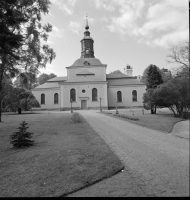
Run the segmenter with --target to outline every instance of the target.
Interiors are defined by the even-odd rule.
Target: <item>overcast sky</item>
[[[48,44],[53,48],[56,53],[56,57],[51,64],[48,64],[41,72],[49,74],[53,73],[59,76],[67,76],[67,72],[65,67],[71,66],[81,55],[81,44],[80,42],[84,35],[85,28],[85,13],[88,13],[89,19],[89,24],[91,36],[94,40],[94,51],[95,57],[99,59],[103,64],[107,64],[107,74],[115,70],[119,70],[124,71],[124,67],[128,64],[133,67],[133,75],[141,75],[146,67],[151,64],[157,65],[159,68],[163,68],[173,69],[166,63],[166,57],[169,53],[168,48],[172,45],[178,45],[189,39],[189,13],[188,0],[50,0],[52,4],[48,15],[43,16],[43,23],[49,23],[53,26],[53,30],[49,35]]]

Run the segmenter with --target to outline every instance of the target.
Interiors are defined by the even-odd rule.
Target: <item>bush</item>
[[[188,112],[183,112],[182,117],[182,118],[186,119],[190,119],[190,113]]]
[[[27,124],[24,120],[20,125],[22,125],[16,129],[20,129],[19,130],[18,132],[14,132],[10,137],[11,141],[10,143],[13,144],[14,147],[18,148],[25,147],[33,145],[34,141],[35,140],[30,140],[32,137],[33,133],[27,132],[28,127],[27,126],[28,122]]]
[[[81,123],[82,121],[78,113],[74,113],[71,118],[71,123]]]

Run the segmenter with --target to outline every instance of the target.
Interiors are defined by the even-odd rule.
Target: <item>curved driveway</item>
[[[97,111],[79,111],[79,112],[95,130],[100,135],[123,162],[125,166],[125,171],[109,179],[96,184],[71,195],[69,196],[189,196],[189,140],[182,138],[176,137],[172,135],[142,127],[114,117],[110,117],[103,114],[97,113]]]

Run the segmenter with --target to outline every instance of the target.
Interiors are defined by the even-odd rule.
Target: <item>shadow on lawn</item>
[[[10,145],[9,136],[17,128],[17,124],[22,118],[22,114],[16,117],[14,115],[7,117],[6,124],[2,124],[0,127],[0,149],[1,153],[0,178],[0,195],[6,197],[35,197],[39,196],[54,197],[63,197],[94,184],[102,180],[112,176],[120,172],[125,168],[121,161],[99,135],[93,129],[80,114],[73,114],[69,113],[61,114],[47,112],[37,116],[29,114],[27,118],[27,112],[23,116],[29,120],[30,131],[34,133],[33,139],[35,140],[34,145],[29,148],[19,149],[15,149]],[[71,119],[77,118],[76,119],[75,123],[71,123]],[[80,123],[78,123],[78,118],[80,118]]]
[[[23,112],[20,114],[12,112],[3,112],[2,115],[20,115],[18,116],[23,115],[37,114],[45,114],[43,113],[29,112]]]

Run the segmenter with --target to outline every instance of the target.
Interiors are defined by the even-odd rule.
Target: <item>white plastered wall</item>
[[[100,96],[101,98],[101,106],[107,109],[108,105],[107,94],[107,82],[103,83],[83,83],[67,84],[61,85],[61,98],[62,96],[61,104],[61,108],[64,109],[70,109],[71,105],[70,100],[70,91],[71,89],[75,89],[76,91],[76,102],[73,102],[72,104],[73,108],[76,108],[81,109],[81,100],[87,100],[87,109],[96,108],[96,109],[100,107]],[[97,88],[98,94],[98,101],[92,101],[92,90],[93,88]],[[82,93],[82,90],[85,90],[85,93]]]
[[[143,106],[143,95],[146,91],[146,86],[142,85],[142,86],[137,85],[133,85],[129,86],[109,86],[108,91],[108,106],[109,108],[120,107],[139,107]],[[135,90],[137,91],[137,101],[135,102],[132,101],[132,91]],[[117,92],[120,91],[122,92],[122,102],[117,102]]]
[[[41,109],[60,109],[61,105],[61,103],[60,88],[51,88],[47,89],[43,89],[33,90],[32,92],[35,97],[38,101],[41,107]],[[57,93],[58,93],[58,104],[54,104],[54,94]],[[42,104],[41,106],[41,94],[45,94],[45,104]]]

